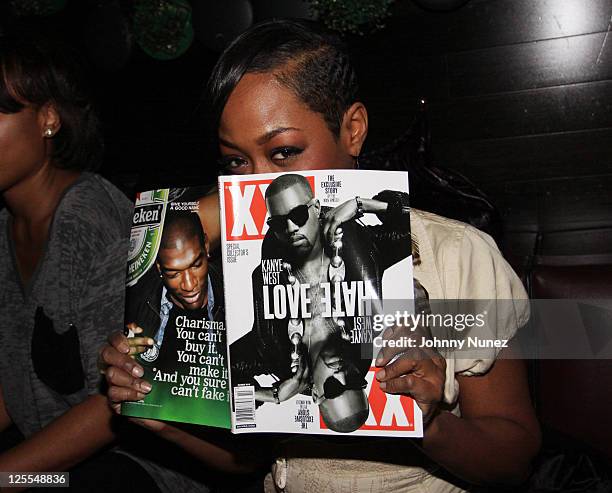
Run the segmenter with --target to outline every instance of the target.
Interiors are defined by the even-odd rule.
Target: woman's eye
[[[280,161],[299,155],[304,151],[302,149],[295,147],[283,147],[281,148],[277,148],[272,151],[271,155],[271,159],[276,161]]]
[[[246,159],[235,156],[225,156],[221,158],[220,163],[223,168],[229,171],[232,171],[237,169],[248,164]]]

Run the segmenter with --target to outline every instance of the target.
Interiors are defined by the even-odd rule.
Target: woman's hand
[[[121,402],[132,401],[142,400],[151,389],[151,385],[140,377],[145,373],[141,366],[134,362],[133,356],[147,350],[155,342],[149,337],[127,337],[118,331],[109,335],[107,343],[100,352],[99,367],[106,377],[108,384],[107,400],[110,406],[117,415],[121,414]],[[158,433],[166,430],[170,426],[161,421],[139,418],[130,418],[131,421],[145,428]],[[134,323],[129,323],[126,327],[134,334],[140,334],[144,330]]]
[[[109,335],[107,344],[102,347],[98,364],[101,372],[104,373],[109,386],[107,396],[111,408],[119,415],[121,402],[142,400],[151,389],[151,384],[141,379],[144,374],[143,368],[138,365],[130,355],[135,349],[131,347],[128,338],[117,330]]]
[[[385,367],[377,372],[376,377],[383,391],[394,394],[406,394],[413,398],[422,410],[424,427],[428,424],[436,414],[439,403],[443,400],[446,372],[446,362],[438,353],[426,348],[414,347],[393,347],[386,343],[381,350],[376,360],[376,367]],[[411,339],[417,342],[420,338],[421,332],[412,332],[408,326],[396,326],[385,330],[382,340],[386,342],[391,340],[404,342]]]
[[[128,343],[130,347],[129,355],[133,356],[137,354],[140,354],[146,351],[156,343],[152,338],[148,337],[136,337],[136,335],[141,334],[145,331],[134,322],[127,324],[126,327],[130,333],[127,338]]]

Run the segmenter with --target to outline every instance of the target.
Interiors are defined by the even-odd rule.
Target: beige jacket
[[[428,292],[430,299],[513,300],[490,307],[489,320],[494,320],[498,337],[509,338],[529,319],[529,307],[522,283],[504,259],[490,236],[466,224],[429,213],[412,209],[411,214],[411,231],[413,239],[418,246],[419,258],[414,267],[414,276]],[[332,448],[329,442],[306,437],[288,443],[266,479],[266,491],[311,492],[387,493],[392,491],[421,492],[459,492],[464,490],[439,477],[438,466],[430,462],[414,447],[400,443],[401,439],[395,438],[372,444],[356,440]],[[491,348],[479,353],[478,358],[448,357],[444,399],[455,414],[461,414],[457,401],[459,390],[456,375],[481,375],[491,367],[500,349]]]

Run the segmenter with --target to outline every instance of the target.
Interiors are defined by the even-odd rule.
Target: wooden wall
[[[510,255],[524,255],[534,248],[538,231],[544,233],[539,249],[548,254],[591,254],[612,252],[612,63],[612,0],[473,0],[455,12],[443,13],[425,11],[404,0],[399,0],[386,30],[354,44],[365,97],[372,117],[370,147],[375,147],[405,129],[414,114],[416,102],[422,96],[428,100],[436,163],[461,171],[488,192],[502,211],[506,224],[505,247]]]

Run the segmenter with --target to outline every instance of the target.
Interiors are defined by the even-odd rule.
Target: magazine
[[[150,190],[137,195],[131,232],[128,259],[125,321],[131,336],[149,337],[156,341],[154,345],[135,357],[145,371],[144,378],[152,384],[152,390],[142,401],[122,403],[122,414],[130,416],[175,421],[226,428],[230,427],[229,382],[221,265],[209,256],[208,241],[197,212],[200,198],[205,195],[206,189],[199,187]],[[140,327],[144,332],[135,334],[135,327]]]
[[[346,433],[374,436],[422,436],[422,418],[419,406],[408,396],[387,394],[381,390],[375,376],[376,341],[382,329],[372,321],[384,312],[384,300],[410,300],[414,298],[408,199],[408,175],[403,172],[348,170],[318,170],[305,172],[220,177],[221,231],[231,389],[231,420],[233,432],[274,432],[331,434]]]
[[[408,396],[387,394],[378,385],[373,364],[382,330],[374,321],[384,312],[384,300],[413,301],[413,286],[407,172],[326,170],[294,173],[219,177],[221,224],[221,259],[209,256],[208,238],[198,215],[199,201],[208,191],[202,187],[156,189],[138,194],[133,218],[126,283],[126,326],[132,336],[153,338],[155,344],[134,357],[145,370],[144,377],[153,387],[142,401],[122,403],[123,415],[227,428],[236,433],[259,432],[343,434],[422,437],[422,418],[419,406]]]

